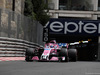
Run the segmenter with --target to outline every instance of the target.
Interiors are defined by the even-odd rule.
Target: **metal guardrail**
[[[11,57],[12,56],[17,57],[15,56],[20,57],[21,57],[25,56],[25,52],[27,48],[35,48],[42,47],[42,48],[44,47],[40,45],[35,43],[29,42],[25,40],[17,39],[13,38],[1,37],[0,38],[0,57],[6,57],[10,56]]]

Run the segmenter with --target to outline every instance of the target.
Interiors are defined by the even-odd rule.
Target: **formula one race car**
[[[53,40],[48,43],[46,43],[44,48],[35,48],[37,49],[29,48],[27,49],[25,55],[25,60],[28,61],[38,60],[39,61],[55,61],[68,62],[71,58],[71,60],[76,61],[77,59],[77,50],[75,49],[68,49],[66,46],[62,47],[64,46],[61,47],[57,44],[55,40]]]

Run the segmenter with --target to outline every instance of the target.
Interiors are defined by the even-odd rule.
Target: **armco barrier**
[[[7,56],[12,57],[12,56],[15,57],[21,57],[25,56],[25,52],[27,48],[33,48],[40,47],[44,47],[40,45],[35,43],[29,42],[24,40],[12,38],[2,37],[0,37],[0,57],[9,57]]]

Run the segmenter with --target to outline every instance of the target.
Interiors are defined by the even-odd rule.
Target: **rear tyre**
[[[69,62],[69,57],[67,57],[69,56],[65,57],[65,61],[63,62]]]
[[[77,50],[75,49],[69,49],[68,52],[69,57],[71,60],[72,61],[76,62],[77,60]]]
[[[59,53],[59,61],[65,62],[69,62],[68,52],[67,48],[62,48],[60,52]],[[65,60],[62,59],[64,56]]]

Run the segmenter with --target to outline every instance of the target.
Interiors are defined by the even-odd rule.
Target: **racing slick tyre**
[[[69,48],[68,53],[70,60],[76,62],[77,60],[77,50],[75,49],[70,49]]]
[[[26,55],[30,56],[34,55],[34,53],[35,49],[33,48],[29,48],[27,49],[26,50],[25,56]]]
[[[26,48],[25,59],[27,61],[32,61],[32,58],[34,53],[34,49],[32,48],[28,48],[27,50]]]
[[[26,56],[25,59],[27,62],[32,61],[33,61],[32,58],[32,56]]]
[[[67,48],[62,48],[60,52],[59,53],[59,61],[65,62],[69,62],[68,52]],[[63,59],[64,56],[64,61]]]

